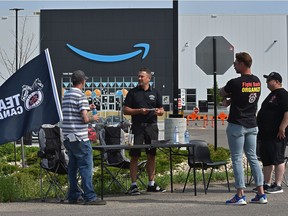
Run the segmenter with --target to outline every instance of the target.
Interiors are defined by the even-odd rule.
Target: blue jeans
[[[263,176],[262,172],[256,153],[256,146],[258,129],[257,127],[249,128],[243,127],[243,126],[231,123],[229,122],[226,130],[231,156],[234,174],[235,182],[235,189],[241,189],[246,187],[245,185],[243,163],[243,149],[244,151],[249,163],[255,183],[258,186],[263,185]]]
[[[92,147],[90,141],[82,141],[70,142],[67,140],[65,140],[64,143],[65,146],[68,151],[69,160],[68,169],[69,188],[68,199],[70,201],[74,201],[78,199],[82,195],[85,201],[90,201],[96,199],[96,194],[92,183],[93,163]],[[79,171],[81,177],[84,194],[82,194],[77,185],[77,172]]]

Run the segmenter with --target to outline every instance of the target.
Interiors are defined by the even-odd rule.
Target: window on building
[[[123,94],[125,98],[125,96],[129,90],[137,86],[138,84],[138,77],[136,76],[131,77],[131,76],[125,76],[120,77],[91,77],[87,80],[83,90],[89,101],[94,101],[95,104],[98,110],[119,110],[119,98],[118,102],[115,98],[118,98]],[[64,92],[72,87],[71,77],[62,77],[61,81],[62,89],[62,97],[64,94]],[[153,87],[155,87],[155,76],[151,81]]]
[[[211,109],[212,109],[214,105],[213,90],[214,89],[210,88],[208,89],[207,90],[207,94],[208,108]]]

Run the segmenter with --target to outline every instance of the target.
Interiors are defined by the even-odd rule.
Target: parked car
[[[123,116],[123,120],[121,122],[121,117],[119,116],[107,116],[106,118],[105,125],[110,126],[120,126],[124,131],[124,132],[128,133],[129,130],[131,125],[130,121],[124,117]]]

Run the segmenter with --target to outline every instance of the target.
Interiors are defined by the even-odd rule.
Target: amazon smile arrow
[[[116,55],[104,55],[87,52],[83,50],[81,50],[69,44],[66,44],[70,49],[79,55],[83,57],[94,61],[105,62],[114,62],[123,61],[134,57],[138,55],[143,52],[142,59],[144,59],[147,55],[149,51],[150,47],[150,45],[146,43],[140,43],[136,44],[132,47],[139,48],[143,48],[129,53]]]

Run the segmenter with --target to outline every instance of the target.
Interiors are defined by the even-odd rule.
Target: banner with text
[[[62,120],[62,115],[61,108],[55,83],[55,80],[48,49],[46,50],[15,72],[0,88],[0,145],[6,143],[20,139],[25,134],[34,130],[38,130],[42,124],[55,124]]]

